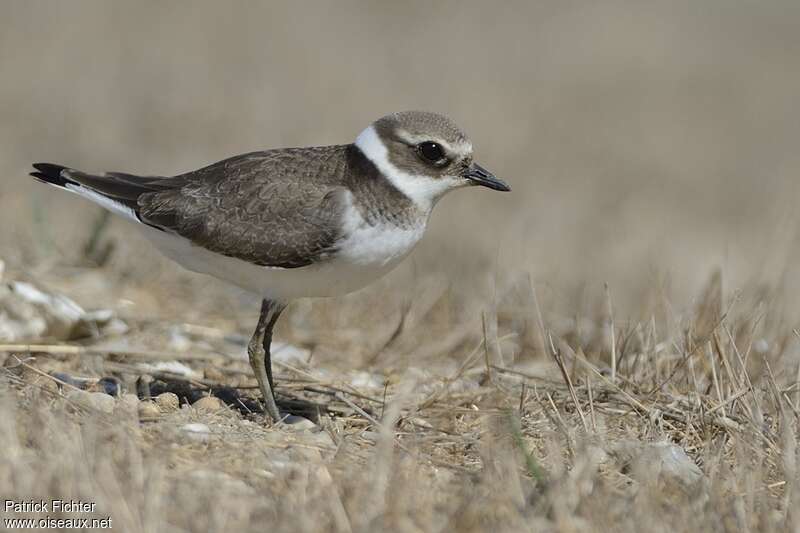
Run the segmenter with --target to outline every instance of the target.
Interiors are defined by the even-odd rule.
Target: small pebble
[[[628,467],[628,475],[639,482],[657,482],[660,489],[665,490],[678,489],[684,493],[697,495],[694,491],[702,489],[704,484],[705,477],[702,471],[681,447],[669,442],[643,443],[636,441],[624,441],[617,444],[611,453],[617,461]]]
[[[81,389],[85,389],[84,384],[85,380],[77,378],[65,373],[59,372],[52,372],[51,375],[60,381]]]
[[[200,423],[190,423],[181,427],[180,429],[183,434],[191,440],[199,442],[206,442],[210,437],[210,430],[207,425]]]
[[[417,417],[412,417],[407,419],[410,423],[418,427],[424,428],[427,429],[432,429],[433,427],[429,422],[421,418]]]
[[[138,413],[140,420],[152,420],[157,418],[161,415],[161,411],[158,406],[154,402],[150,401],[144,401],[139,403],[138,408]]]
[[[298,416],[294,415],[286,415],[282,421],[285,428],[294,431],[302,431],[316,429],[317,425],[313,422],[303,417]]]
[[[43,379],[39,384],[42,390],[57,394],[59,391],[59,386],[57,382],[51,379]]]
[[[99,387],[99,391],[115,397],[121,395],[121,386],[116,378],[107,377],[103,377],[98,380],[96,387]]]
[[[88,394],[90,396],[92,405],[96,408],[104,412],[109,413],[113,413],[116,406],[116,402],[113,397],[101,392],[92,392]]]
[[[171,392],[166,392],[158,395],[155,399],[156,404],[162,412],[170,412],[179,410],[180,404],[179,399],[177,395]]]
[[[68,400],[79,404],[85,407],[88,403],[88,393],[80,390],[69,387],[64,387],[64,397]]]
[[[82,406],[101,411],[109,414],[113,412],[116,404],[114,398],[106,394],[98,392],[85,392],[80,390],[72,389],[66,393],[66,398],[73,402]]]
[[[121,395],[117,400],[115,410],[115,412],[133,416],[138,414],[139,406],[140,402],[137,396],[133,394],[127,393]]]
[[[216,412],[224,408],[225,404],[218,398],[214,396],[205,396],[196,401],[192,406],[195,409],[200,412],[207,413],[211,413]]]
[[[360,432],[360,436],[366,440],[373,442],[378,442],[380,439],[380,433],[376,431],[367,430]]]

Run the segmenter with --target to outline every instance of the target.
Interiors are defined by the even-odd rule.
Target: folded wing
[[[337,244],[342,238],[341,222],[347,202],[347,189],[334,185],[336,173],[343,172],[343,159],[335,151],[341,147],[323,147],[261,152],[241,155],[192,172],[173,177],[145,177],[113,172],[99,177],[54,164],[36,164],[33,177],[76,193],[132,220],[184,237],[194,244],[218,253],[267,267],[296,268],[322,261],[336,250]]]

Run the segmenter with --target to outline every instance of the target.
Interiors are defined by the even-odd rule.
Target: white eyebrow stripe
[[[472,145],[469,141],[465,141],[452,144],[439,138],[435,138],[427,135],[414,135],[402,129],[397,129],[396,134],[400,139],[409,144],[415,145],[427,141],[433,141],[438,143],[443,146],[446,152],[462,156],[472,154]]]

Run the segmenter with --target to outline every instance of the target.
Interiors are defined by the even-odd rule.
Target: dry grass
[[[115,375],[131,390],[144,361],[179,359],[205,376],[191,381],[197,388],[230,384],[251,395],[255,387],[246,362],[216,329],[176,324],[193,341],[188,351],[169,353],[101,347],[146,333],[158,344],[165,325],[131,321],[132,332],[112,339],[94,339],[85,347],[70,351],[57,344],[30,348],[0,346],[6,357],[2,381],[3,457],[0,461],[0,486],[13,487],[14,497],[79,499],[98,503],[96,516],[111,515],[117,528],[126,531],[262,530],[265,524],[278,531],[375,531],[664,530],[789,530],[795,528],[797,416],[800,412],[796,357],[789,360],[797,333],[774,326],[763,309],[743,303],[744,297],[714,300],[716,277],[692,314],[666,323],[656,317],[622,324],[600,317],[583,325],[605,330],[607,342],[578,344],[579,331],[557,331],[541,317],[533,341],[547,347],[545,359],[512,361],[501,347],[494,361],[491,344],[517,341],[522,331],[505,332],[509,323],[500,318],[501,339],[484,336],[488,329],[477,323],[464,337],[469,350],[429,369],[369,374],[294,361],[277,364],[280,396],[313,403],[320,414],[321,432],[266,428],[261,415],[232,408],[210,414],[187,407],[144,420],[119,408],[113,416],[76,404],[45,373],[58,370],[80,375]],[[647,443],[674,442],[699,466],[703,476],[675,474],[649,455]],[[211,430],[210,439],[197,443],[179,429],[189,422],[205,423]],[[616,352],[615,377],[609,358]],[[498,317],[510,313],[499,306]]]
[[[7,2],[0,5],[0,253],[10,278],[66,294],[88,309],[111,308],[130,330],[69,343],[48,337],[12,341],[45,345],[30,353],[17,346],[1,348],[0,493],[29,498],[69,497],[97,502],[97,516],[111,515],[120,531],[284,530],[288,531],[789,530],[798,527],[796,486],[800,296],[798,182],[798,10],[795,2],[745,3],[487,2],[282,4],[253,2],[222,10],[217,2],[128,3],[81,0],[69,3]],[[119,221],[106,222],[79,200],[43,188],[24,177],[31,161],[48,160],[90,169],[169,174],[260,147],[339,143],[385,112],[415,108],[445,111],[471,132],[480,161],[514,186],[509,196],[474,190],[454,194],[438,205],[425,240],[409,261],[378,284],[345,298],[294,302],[278,325],[277,337],[309,351],[277,368],[281,394],[320,406],[322,433],[265,428],[260,414],[234,409],[206,414],[189,408],[141,419],[121,408],[112,415],[85,407],[41,374],[56,370],[83,376],[115,375],[131,391],[145,361],[180,360],[197,371],[196,388],[225,384],[251,395],[255,383],[242,355],[259,303],[229,287],[177,270]],[[643,443],[677,444],[702,471],[700,481],[678,482]],[[191,421],[208,425],[212,435],[200,443],[179,429]]]

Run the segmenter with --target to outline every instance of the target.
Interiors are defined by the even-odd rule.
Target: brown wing
[[[211,165],[196,171],[173,177],[145,177],[119,173],[110,173],[100,176],[49,163],[37,163],[32,175],[42,181],[79,192],[88,191],[98,194],[110,201],[109,206],[156,228],[183,236],[193,243],[218,253],[265,266],[292,268],[311,264],[334,252],[341,237],[341,220],[348,191],[341,185],[346,167],[347,145],[264,151],[241,155]]]
[[[181,235],[197,245],[218,253],[265,266],[292,268],[308,265],[323,259],[336,250],[337,243],[341,238],[341,221],[345,206],[347,191],[336,178],[345,170],[344,147],[318,147],[260,152],[234,157],[193,172],[159,181],[162,190],[142,193],[137,199],[139,217],[144,222]]]

